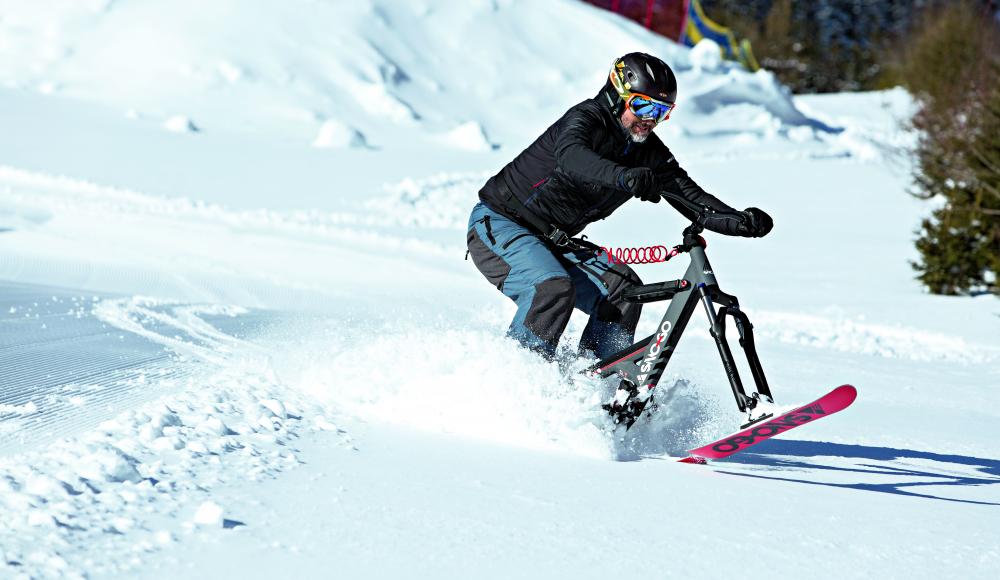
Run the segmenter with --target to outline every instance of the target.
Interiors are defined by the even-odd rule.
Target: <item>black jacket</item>
[[[678,193],[690,202],[691,208],[672,200],[671,204],[692,221],[698,219],[707,229],[726,234],[734,234],[740,221],[732,208],[706,192],[688,176],[668,149],[656,135],[651,133],[643,144],[633,142],[600,93],[597,98],[586,100],[571,108],[529,146],[488,181],[479,192],[480,199],[492,209],[532,229],[531,224],[541,222],[557,227],[569,235],[576,235],[588,224],[605,218],[632,197],[620,187],[619,177],[626,168],[649,167],[656,173],[658,186],[663,190]],[[525,211],[533,213],[533,219],[519,217]],[[509,199],[514,194],[520,203]]]

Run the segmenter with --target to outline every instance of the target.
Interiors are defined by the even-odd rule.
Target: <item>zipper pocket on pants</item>
[[[530,233],[521,233],[516,235],[502,245],[500,249],[506,249],[515,241],[523,237],[535,235]]]

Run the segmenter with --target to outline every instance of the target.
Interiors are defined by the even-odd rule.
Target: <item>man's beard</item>
[[[640,127],[640,122],[635,122],[629,126],[625,126],[624,122],[619,121],[627,136],[632,142],[639,143],[645,142],[655,127],[651,128],[648,132],[642,133],[637,133],[636,130]]]
[[[628,130],[629,137],[633,142],[638,143],[642,143],[647,140],[652,131],[648,132],[644,134],[637,134],[631,129]]]

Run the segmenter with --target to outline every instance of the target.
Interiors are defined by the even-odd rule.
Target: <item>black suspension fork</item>
[[[700,298],[710,322],[710,332],[715,341],[740,412],[747,412],[756,407],[760,397],[765,397],[770,402],[774,402],[755,347],[751,324],[746,314],[741,311],[736,297],[724,293],[715,286],[709,286],[703,283],[698,286]],[[753,395],[747,396],[729,344],[726,338],[726,316],[732,316],[739,335],[739,343],[747,358],[756,389]],[[723,305],[716,311],[715,302]]]

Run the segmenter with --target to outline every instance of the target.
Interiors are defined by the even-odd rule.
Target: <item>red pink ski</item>
[[[689,456],[679,460],[682,462],[704,464],[709,459],[721,459],[739,452],[781,433],[840,411],[851,405],[857,397],[857,390],[851,385],[842,385],[815,401],[778,416],[753,425],[739,432],[699,448],[688,451]]]

